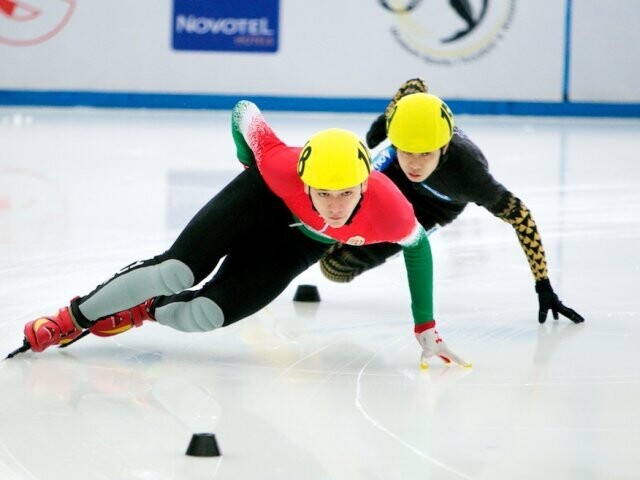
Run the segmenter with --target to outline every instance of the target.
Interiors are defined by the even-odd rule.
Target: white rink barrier
[[[636,27],[640,6],[638,0],[618,0],[614,2],[578,2],[574,0],[476,0],[460,1],[438,0],[259,0],[138,0],[134,2],[98,2],[87,0],[0,0],[0,104],[84,105],[142,107],[228,108],[238,97],[261,99],[269,108],[305,110],[378,111],[404,79],[420,76],[427,80],[432,91],[473,113],[553,113],[640,116],[640,56],[632,50],[640,41],[640,32]]]

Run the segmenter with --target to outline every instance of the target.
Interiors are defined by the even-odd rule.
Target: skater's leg
[[[152,297],[175,294],[200,283],[213,271],[221,258],[229,252],[232,246],[243,238],[254,236],[269,212],[264,209],[272,195],[255,169],[249,169],[242,173],[201,209],[184,229],[170,248],[161,255],[148,260],[137,262],[126,267],[89,294],[73,303],[73,311],[80,326],[87,328],[96,320],[139,304]]]
[[[329,246],[310,239],[294,229],[290,229],[281,234],[267,240],[263,237],[259,245],[251,242],[243,242],[227,256],[213,279],[196,291],[186,291],[170,297],[159,297],[155,305],[155,318],[160,323],[182,331],[205,331],[229,325],[258,311],[267,305],[279,295],[291,281],[319,259]]]
[[[264,183],[256,168],[246,170],[210,201],[190,222],[169,250],[154,258],[129,265],[84,297],[72,300],[71,305],[63,308],[55,315],[41,317],[26,324],[24,330],[26,340],[34,351],[42,351],[50,346],[70,342],[77,338],[83,328],[89,328],[102,318],[106,320],[97,331],[110,335],[132,326],[141,324],[144,319],[152,318],[152,303],[146,300],[161,295],[170,295],[191,287],[204,279],[236,242],[246,237],[257,237],[256,232],[264,222],[268,222],[268,212],[263,209],[274,197]]]

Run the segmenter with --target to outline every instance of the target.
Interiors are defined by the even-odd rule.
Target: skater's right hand
[[[463,367],[470,368],[472,364],[464,360],[453,352],[449,348],[444,341],[439,335],[435,328],[435,320],[424,324],[416,325],[414,330],[416,338],[422,348],[421,361],[421,368],[425,369],[429,368],[428,360],[434,356],[438,356],[447,364],[456,363]]]
[[[394,95],[394,96],[387,106],[385,110],[385,115],[389,115],[395,106],[398,101],[404,96],[416,93],[428,93],[428,88],[425,81],[420,78],[414,78],[406,81],[402,84]]]
[[[559,299],[556,293],[554,292],[548,279],[544,279],[536,282],[536,293],[538,294],[539,306],[539,311],[538,318],[540,324],[543,324],[546,320],[549,310],[551,310],[553,318],[558,321],[559,315],[563,315],[574,323],[582,323],[585,319],[579,313],[563,304]]]

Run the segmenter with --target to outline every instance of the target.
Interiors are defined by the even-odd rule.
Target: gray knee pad
[[[130,308],[152,297],[163,295],[169,295],[177,293],[193,286],[194,276],[189,267],[179,260],[170,259],[161,263],[139,268],[133,268],[127,272],[115,277],[106,283],[94,294],[79,306],[80,311],[88,320],[95,320],[104,316]]]
[[[151,296],[175,294],[193,286],[194,276],[188,266],[179,260],[171,259],[163,262],[155,266],[149,268],[150,279],[155,291],[160,292]]]
[[[213,330],[222,326],[224,322],[224,314],[220,307],[213,301],[204,297],[200,297],[187,302],[175,302],[155,309],[155,317],[157,322],[163,325],[185,332],[203,332]]]

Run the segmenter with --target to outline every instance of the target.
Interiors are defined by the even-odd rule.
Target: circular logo
[[[364,245],[365,241],[365,239],[361,236],[355,236],[350,238],[345,242],[345,243],[352,246],[359,246]]]
[[[492,51],[502,39],[509,27],[515,13],[516,0],[379,0],[380,5],[392,16],[394,23],[390,30],[393,37],[405,50],[427,62],[436,64],[449,65],[472,62]]]
[[[45,42],[62,30],[73,14],[76,4],[76,0],[0,0],[0,43],[16,46],[31,46]]]

